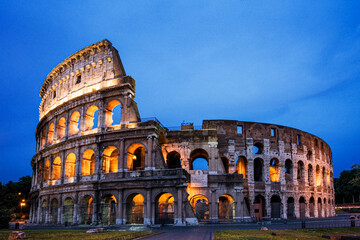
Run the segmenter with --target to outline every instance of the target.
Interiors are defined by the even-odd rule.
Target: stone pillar
[[[99,128],[98,132],[102,132],[104,130],[105,126],[105,119],[106,107],[104,103],[104,102],[103,98],[100,104],[98,112],[99,115],[98,130]]]
[[[153,170],[154,168],[152,164],[152,157],[153,141],[153,137],[154,136],[150,135],[146,138],[148,139],[147,146],[147,154],[145,160],[145,170]]]
[[[102,168],[102,159],[101,148],[101,144],[99,143],[97,143],[97,146],[95,154],[95,167],[94,174],[98,177],[96,177],[98,181],[100,179]]]
[[[177,215],[175,221],[175,225],[184,225],[183,218],[183,190],[182,186],[178,188],[177,189],[177,199],[178,197],[177,206]]]
[[[41,216],[41,198],[39,197],[38,201],[37,199],[37,204],[38,208],[37,209],[37,214],[36,223],[39,224],[40,224]]]
[[[126,223],[126,219],[123,219],[123,207],[122,209],[123,201],[123,189],[119,189],[118,194],[118,201],[116,215],[116,224],[121,225],[121,224],[125,224]]]
[[[98,225],[99,223],[98,214],[99,216],[99,192],[97,189],[94,194],[93,205],[93,212],[92,221],[92,225]]]
[[[66,115],[65,130],[65,136],[64,136],[66,140],[69,136],[70,120],[70,115],[68,110]]]
[[[144,218],[144,224],[147,225],[151,225],[153,223],[151,213],[152,213],[151,204],[152,206],[151,202],[152,204],[151,197],[151,188],[147,188],[146,191],[146,206],[145,208],[146,210]]]
[[[234,188],[235,194],[235,217],[234,215],[235,220],[239,221],[239,220],[244,218],[243,204],[245,204],[244,202],[243,191],[243,187],[236,187]]]
[[[218,204],[216,196],[216,189],[211,189],[211,194],[210,211],[210,219],[218,219]]]
[[[288,205],[287,201],[287,197],[284,195],[282,195],[281,198],[282,203],[281,205],[283,208],[283,218],[286,219],[288,218],[287,213],[287,205]],[[295,200],[294,203],[295,205]],[[294,210],[295,212],[295,209]]]
[[[45,221],[46,224],[49,224],[50,220],[50,204],[51,206],[50,201],[50,195],[48,195],[47,198],[46,214]]]
[[[60,154],[62,155],[61,160],[61,184],[64,184],[65,172],[65,161],[66,163],[65,155],[65,151],[64,151]]]
[[[217,169],[216,158],[216,154],[217,142],[208,142],[209,150],[210,148],[209,159],[210,157],[209,166],[209,174],[217,174]]]
[[[79,206],[78,201],[79,201],[78,196],[78,192],[76,192],[76,195],[74,201],[74,206],[73,221],[73,225],[75,225],[79,223],[79,221],[78,221],[80,218]]]
[[[124,172],[124,151],[125,153],[124,148],[124,140],[125,142],[124,138],[121,138],[120,141],[119,157],[118,160],[118,172]]]
[[[75,171],[74,182],[79,182],[81,173],[81,160],[82,158],[80,150],[80,146],[77,146],[76,149],[76,154],[75,167]]]
[[[267,215],[265,216],[270,218],[271,216],[271,200],[270,202],[271,198],[270,200],[271,197],[268,191],[266,191],[265,198],[267,214]]]

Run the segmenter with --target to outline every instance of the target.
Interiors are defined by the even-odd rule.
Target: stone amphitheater
[[[30,223],[54,225],[91,225],[156,224],[193,225],[206,221],[248,221],[272,219],[313,218],[335,216],[333,170],[331,149],[321,138],[294,128],[272,124],[231,120],[204,120],[200,128],[186,122],[174,129],[164,127],[156,118],[141,119],[135,100],[135,81],[131,76],[127,76],[117,51],[108,40],[103,40],[74,53],[55,67],[46,78],[40,90],[39,124],[36,129],[36,153],[31,162],[33,172],[31,194]]]

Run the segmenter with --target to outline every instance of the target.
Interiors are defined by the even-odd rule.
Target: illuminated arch
[[[74,177],[75,173],[76,157],[74,153],[69,153],[66,159],[65,166],[65,178],[67,178]]]
[[[85,117],[85,131],[91,130],[97,128],[99,123],[98,119],[95,119],[95,116],[99,114],[95,114],[97,113],[99,109],[97,106],[93,105],[87,109],[87,111]],[[94,122],[94,120],[97,124],[95,126]]]
[[[52,143],[53,142],[54,134],[54,123],[51,123],[49,127],[48,136],[48,143]]]
[[[129,195],[126,201],[126,223],[129,224],[143,224],[144,222],[144,198],[141,194],[137,193],[136,193]]]
[[[160,193],[156,198],[156,205],[155,220],[155,224],[173,224],[174,222],[174,197],[169,193]]]
[[[52,165],[52,180],[58,180],[60,178],[61,172],[61,160],[59,156],[55,158]]]
[[[69,127],[69,134],[70,136],[78,133],[79,131],[80,117],[80,113],[78,111],[74,111],[76,112],[73,112],[70,118]]]
[[[271,182],[279,182],[280,180],[280,165],[279,167],[280,163],[279,160],[275,158],[274,158],[270,160],[270,178]]]
[[[218,211],[219,216],[218,214],[219,219],[233,219],[235,215],[235,210],[233,197],[227,194],[226,194],[219,196],[218,203],[219,207]]]
[[[207,197],[203,195],[199,194],[194,196],[190,199],[190,204],[196,216],[199,220],[205,219],[209,219],[209,202]]]
[[[121,105],[120,101],[116,100],[111,100],[113,101],[109,102],[106,108],[105,119],[105,126],[108,127],[114,125],[113,123],[114,121],[113,116],[114,108],[119,106],[121,109]],[[120,114],[120,120],[121,118],[121,112]]]
[[[88,225],[92,223],[93,207],[93,199],[91,196],[87,195],[83,197],[80,203],[80,224],[86,224]]]
[[[50,163],[50,162],[48,159],[45,163],[44,168],[44,182],[48,181],[49,179]]]
[[[65,118],[63,117],[59,119],[57,129],[57,138],[60,139],[64,137],[65,136],[66,122]]]
[[[236,161],[236,170],[235,168],[236,173],[241,174],[243,174],[243,178],[247,178],[247,159],[243,156],[239,156]]]
[[[103,154],[102,169],[104,173],[108,173],[117,172],[118,170],[118,160],[119,154],[117,148],[113,146],[108,146],[103,152]]]
[[[145,168],[145,147],[141,144],[137,143],[133,143],[128,149],[127,154],[127,169],[131,171],[138,170],[144,170]]]
[[[81,174],[84,175],[90,175],[94,174],[95,164],[95,154],[93,150],[91,149],[87,149],[83,154],[81,168]]]

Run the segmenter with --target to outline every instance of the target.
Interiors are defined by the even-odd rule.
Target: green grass
[[[239,239],[246,240],[284,239],[294,240],[297,239],[312,239],[310,240],[323,239],[322,235],[343,233],[356,234],[360,234],[360,228],[331,228],[329,229],[304,229],[306,230],[298,229],[294,229],[270,230],[266,231],[256,230],[232,230],[214,231],[217,240],[235,240]],[[280,236],[273,236],[271,232],[275,232],[281,234]]]
[[[155,231],[105,231],[102,233],[95,233],[93,234],[85,233],[86,230],[18,230],[25,232],[27,238],[35,239],[52,240],[77,240],[81,239],[92,240],[125,240],[132,239],[151,234],[156,233]],[[13,230],[0,230],[0,240],[7,240],[9,235]]]

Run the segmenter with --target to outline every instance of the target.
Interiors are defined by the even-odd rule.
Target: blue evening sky
[[[360,106],[360,1],[159,1],[19,1],[0,1],[0,74],[1,78],[0,113],[0,181],[4,183],[31,173],[30,161],[35,152],[34,132],[38,121],[39,90],[47,74],[61,61],[81,48],[106,38],[118,49],[127,73],[136,79],[136,99],[142,117],[157,117],[165,126],[179,126],[184,120],[200,126],[203,119],[226,119],[275,123],[300,129],[314,134],[325,140],[332,147],[335,176],[355,163],[359,164]]]

